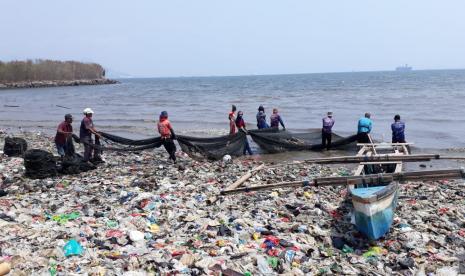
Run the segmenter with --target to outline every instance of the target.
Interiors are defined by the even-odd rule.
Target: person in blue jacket
[[[258,112],[256,116],[257,123],[257,127],[258,129],[262,129],[269,128],[269,126],[266,121],[266,116],[264,108],[261,104],[258,109]]]
[[[370,119],[371,115],[371,114],[367,112],[364,117],[359,120],[358,123],[358,132],[357,137],[358,143],[371,143],[369,135],[372,129],[372,120]]]

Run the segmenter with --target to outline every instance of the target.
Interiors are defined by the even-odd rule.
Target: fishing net
[[[102,135],[101,136],[107,139],[120,144],[131,146],[143,146],[161,143],[161,138],[159,137],[152,138],[139,140],[134,140],[118,136],[103,132],[98,132]]]
[[[183,151],[185,152],[192,158],[198,159],[205,158],[212,160],[217,160],[221,159],[225,155],[237,156],[241,156],[245,147],[246,135],[241,131],[233,135],[229,135],[217,137],[207,138],[201,138],[188,136],[184,136],[178,135],[177,140]]]
[[[108,145],[110,141],[119,144],[127,146],[125,147],[119,147],[112,145],[103,146],[99,144],[98,139],[96,139],[96,143],[91,146],[101,151],[140,151],[148,149],[158,148],[163,144],[160,137],[138,140],[134,140],[103,132],[99,132],[101,136],[105,139]],[[85,142],[81,141],[83,144],[87,144]]]
[[[93,164],[89,162],[84,162],[84,161],[83,157],[79,154],[76,153],[72,155],[65,155],[61,162],[61,165],[58,167],[58,171],[62,174],[67,174],[65,175],[73,174],[77,174],[91,170],[96,169],[96,165]]]
[[[241,156],[244,149],[246,136],[244,133],[240,132],[233,135],[222,136],[218,137],[204,138],[180,135],[177,135],[176,138],[182,150],[188,154],[191,158],[201,159],[205,158],[213,160],[221,159],[224,155]],[[102,137],[116,143],[129,146],[124,148],[108,147],[102,147],[106,150],[110,150],[133,151],[161,147],[162,142],[160,137],[138,140],[134,140],[118,136],[103,132],[101,132]]]
[[[25,176],[34,179],[39,179],[56,176],[57,174],[57,169],[56,162],[55,158],[52,153],[43,150],[37,149],[32,149],[25,152],[24,156]]]
[[[255,143],[259,145],[261,148],[270,153],[275,153],[287,151],[312,150],[323,150],[322,139],[322,133],[321,129],[313,129],[307,133],[294,133],[286,131],[282,131],[275,129],[263,129],[261,130],[250,130],[249,133]],[[333,133],[332,138],[331,148],[336,148],[340,149],[352,146],[358,137],[355,135],[343,137]]]
[[[23,138],[13,137],[7,137],[5,138],[4,147],[4,154],[9,155],[7,156],[14,157],[21,156],[26,152],[27,148],[27,142]]]

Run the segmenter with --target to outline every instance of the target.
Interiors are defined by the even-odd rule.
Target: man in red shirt
[[[176,146],[174,143],[173,139],[176,139],[176,137],[172,127],[168,119],[168,114],[166,111],[162,111],[160,115],[158,125],[157,123],[157,128],[160,135],[164,147],[169,154],[169,159],[173,160],[174,163],[176,163],[176,158],[175,154],[176,150]]]
[[[65,116],[65,120],[58,125],[57,132],[55,138],[55,142],[58,154],[63,158],[65,156],[67,149],[67,140],[72,137],[73,132],[72,123],[73,119],[71,114],[66,114]]]

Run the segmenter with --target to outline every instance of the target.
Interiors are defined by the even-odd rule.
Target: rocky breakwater
[[[455,275],[463,272],[463,256],[465,249],[465,187],[463,181],[413,182],[402,185],[393,227],[385,237],[377,241],[367,241],[351,223],[351,204],[344,187],[309,187],[297,189],[280,189],[224,196],[212,203],[208,200],[260,162],[248,159],[236,159],[226,162],[198,162],[178,152],[179,164],[175,165],[166,162],[167,154],[161,149],[136,153],[104,152],[105,162],[95,170],[75,175],[65,175],[39,180],[25,179],[22,159],[0,154],[0,193],[0,262],[9,262],[12,267],[12,275],[73,275],[77,274],[96,275],[373,275]],[[249,179],[244,186],[249,186],[323,176],[337,176],[351,174],[344,168],[298,164],[288,166],[284,165],[262,170]],[[23,134],[30,148],[53,150],[53,139],[39,134]],[[2,149],[6,134],[0,134],[0,145]]]
[[[36,81],[26,81],[16,82],[0,83],[0,89],[24,88],[33,88],[50,87],[69,86],[92,85],[115,84],[120,82],[110,79],[102,78],[100,79],[93,79],[71,80],[58,80]]]

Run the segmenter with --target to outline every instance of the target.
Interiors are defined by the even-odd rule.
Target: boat
[[[365,184],[349,185],[348,189],[354,208],[353,212],[355,227],[370,240],[377,240],[386,234],[389,230],[392,224],[396,207],[397,206],[399,185],[397,181],[385,182],[381,178],[374,184]],[[409,151],[406,143],[399,144],[387,143],[379,144],[363,144],[357,155],[366,157],[375,156],[389,156],[408,155]],[[398,173],[402,171],[402,161],[383,161],[381,162],[360,162],[354,174],[355,176],[372,175],[388,173]]]
[[[395,70],[398,72],[408,72],[412,71],[413,68],[412,67],[407,65],[406,63],[404,66],[395,67],[397,68]]]

